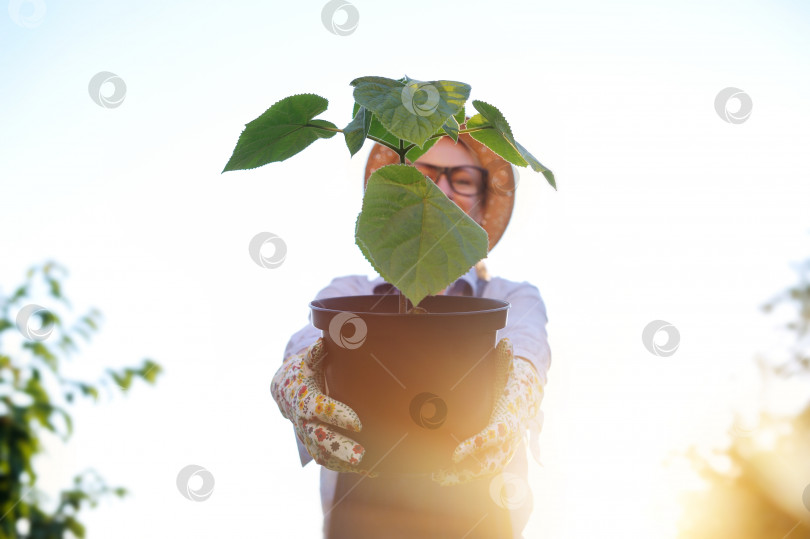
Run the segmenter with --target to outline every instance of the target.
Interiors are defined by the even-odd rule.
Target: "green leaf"
[[[437,293],[453,282],[477,262],[487,256],[488,238],[486,232],[454,203],[431,181],[412,166],[396,164],[380,168],[370,177],[363,201],[363,210],[356,223],[356,243],[377,272],[388,282],[397,287],[415,306],[427,295]]]
[[[65,421],[66,431],[65,435],[63,438],[64,441],[67,441],[72,434],[73,430],[73,425],[72,418],[67,411],[62,408],[54,407],[54,411],[60,413]]]
[[[163,371],[162,367],[157,363],[148,359],[144,361],[142,366],[138,372],[142,379],[151,384],[154,384],[158,375]]]
[[[36,402],[49,403],[50,400],[48,394],[42,386],[40,382],[40,377],[38,374],[39,372],[36,368],[34,371],[35,375],[27,381],[24,392],[31,396]]]
[[[374,137],[383,140],[394,147],[398,148],[399,144],[399,139],[390,133],[382,126],[377,118],[371,112],[371,122],[368,134],[369,137]],[[353,108],[353,117],[356,115],[360,107],[356,102]]]
[[[247,124],[240,136],[232,155],[222,172],[256,168],[271,162],[283,161],[303,150],[319,138],[331,138],[337,131],[336,126],[330,122],[313,118],[326,110],[328,103],[326,99],[314,94],[300,94],[285,98],[277,102],[260,116]]]
[[[52,405],[41,403],[35,403],[26,407],[28,413],[28,417],[33,420],[35,419],[41,425],[51,432],[56,432],[56,427],[50,422],[50,416],[53,409]]]
[[[69,335],[64,335],[59,342],[58,345],[63,352],[68,353],[72,351],[78,351],[78,347],[73,339]]]
[[[52,279],[48,279],[51,295],[57,298],[62,298],[61,287],[59,281]]]
[[[22,343],[22,347],[29,349],[36,356],[40,358],[54,371],[58,371],[58,362],[57,358],[50,350],[50,349],[41,342],[36,341],[32,342],[26,342]]]
[[[455,117],[451,115],[445,122],[442,127],[445,133],[446,133],[456,142],[458,141],[459,123]]]
[[[518,166],[529,166],[537,172],[541,172],[552,187],[556,190],[556,184],[553,173],[541,163],[521,145],[515,141],[508,123],[502,114],[497,108],[482,101],[474,100],[473,105],[479,113],[471,118],[465,126],[469,129],[483,127],[492,127],[488,129],[469,133],[474,139],[483,144],[509,162]]]
[[[78,539],[82,539],[86,537],[86,531],[85,526],[78,522],[75,518],[71,516],[67,516],[64,523],[66,528],[72,532]]]
[[[40,319],[42,327],[53,325],[61,327],[62,323],[61,319],[53,312],[47,309],[36,312]]]
[[[89,327],[94,330],[98,330],[98,326],[96,321],[90,316],[86,316],[81,318],[82,321]]]
[[[385,129],[396,137],[421,146],[444,124],[448,117],[455,115],[462,109],[470,93],[470,85],[455,81],[419,81],[407,78],[396,80],[379,77],[361,77],[349,83],[355,87],[353,94],[356,102],[372,111]]]
[[[80,382],[79,384],[79,388],[84,396],[88,396],[92,397],[94,401],[98,401],[99,395],[98,389],[92,385]]]
[[[352,156],[358,152],[363,146],[370,129],[373,114],[364,107],[359,107],[352,120],[343,130],[347,146]]]
[[[113,379],[116,384],[125,392],[131,387],[133,376],[133,372],[129,369],[124,369],[123,373],[118,373],[112,370],[113,369],[108,369],[107,373],[108,372]]]
[[[9,298],[8,303],[11,304],[17,300],[28,295],[28,290],[26,285],[22,285],[16,289],[12,296]],[[33,271],[34,270],[29,270],[29,274]],[[29,280],[31,276],[29,275]]]

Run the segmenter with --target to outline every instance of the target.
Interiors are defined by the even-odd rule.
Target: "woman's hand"
[[[329,425],[335,426],[357,432],[363,428],[357,415],[350,407],[323,394],[323,384],[322,361],[327,353],[322,338],[320,338],[303,353],[289,356],[276,373],[271,384],[271,392],[283,416],[293,423],[297,436],[306,447],[309,453],[317,463],[335,471],[359,473],[373,476],[378,475],[357,467],[366,450],[353,440],[334,430]]]
[[[477,434],[461,442],[457,447],[453,456],[454,465],[449,469],[444,469],[432,474],[432,479],[443,485],[452,485],[462,483],[501,472],[514,456],[530,423],[536,422],[544,392],[535,368],[529,361],[514,357],[512,346],[508,339],[501,339],[496,348],[500,360],[509,362],[508,377],[504,388],[493,409],[489,425]]]

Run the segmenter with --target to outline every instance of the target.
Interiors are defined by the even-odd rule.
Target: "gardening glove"
[[[289,356],[276,373],[271,383],[271,392],[283,416],[292,422],[297,436],[317,463],[333,471],[359,473],[373,477],[378,475],[358,467],[366,450],[359,444],[330,427],[331,425],[357,432],[363,428],[357,415],[350,407],[323,394],[323,381],[322,362],[327,353],[322,336],[303,353]]]
[[[544,394],[538,373],[530,362],[520,357],[514,358],[512,344],[506,337],[500,340],[496,348],[497,360],[502,365],[506,365],[506,369],[498,369],[501,373],[496,381],[496,395],[500,395],[495,402],[489,424],[477,434],[461,442],[457,447],[452,458],[454,464],[451,468],[432,473],[432,480],[442,485],[455,485],[501,472],[514,456],[528,428],[532,429],[533,443],[532,451],[537,455],[535,448],[537,444],[536,437],[542,425],[542,414],[539,410]]]

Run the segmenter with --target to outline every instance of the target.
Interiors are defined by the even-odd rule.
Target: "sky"
[[[552,359],[545,395],[541,458],[528,472],[536,503],[525,537],[674,537],[678,492],[695,486],[670,457],[691,446],[722,446],[735,411],[750,415],[764,403],[788,409],[807,393],[806,385],[777,395],[756,376],[755,356],[779,357],[789,340],[776,316],[764,317],[758,307],[797,280],[794,266],[808,256],[810,184],[805,159],[810,140],[810,6],[801,1],[445,2],[353,2],[330,19],[341,29],[352,9],[360,16],[355,29],[331,31],[324,22],[325,2],[60,2],[12,0],[0,18],[0,291],[11,292],[31,265],[54,259],[70,271],[63,285],[77,316],[95,306],[105,315],[99,334],[64,368],[71,376],[97,379],[103,369],[153,359],[166,369],[155,387],[137,384],[130,393],[75,406],[75,435],[66,445],[52,438],[41,461],[41,488],[56,493],[80,470],[93,467],[112,485],[126,485],[133,495],[82,513],[90,537],[318,536],[321,524],[317,466],[300,467],[291,425],[280,415],[268,389],[290,335],[307,324],[308,302],[337,275],[376,275],[353,242],[354,223],[361,204],[363,170],[370,144],[352,159],[340,137],[316,142],[301,155],[251,171],[221,173],[244,126],[281,98],[310,91],[330,100],[323,118],[343,127],[350,120],[352,79],[367,75],[467,82],[472,96],[498,106],[508,120],[516,139],[556,174],[557,192],[537,173],[520,168],[515,208],[507,231],[486,261],[492,274],[537,285],[546,306]],[[251,238],[268,231],[284,239],[288,256],[278,269],[259,268],[247,253]],[[182,497],[175,482],[180,471],[191,464],[207,469],[216,482],[210,498],[198,503]],[[680,337],[676,353],[662,358],[645,349],[641,332],[656,319],[677,327]],[[116,88],[109,81],[91,96],[89,84],[102,71],[114,75],[124,100],[102,106]],[[734,87],[751,99],[750,115],[732,123],[746,101],[731,97],[717,112],[716,96]]]

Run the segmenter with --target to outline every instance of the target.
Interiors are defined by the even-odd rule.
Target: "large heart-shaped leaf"
[[[260,116],[247,124],[240,136],[232,155],[223,171],[251,169],[273,162],[282,161],[300,152],[319,138],[331,138],[337,131],[337,127],[330,122],[313,118],[327,109],[328,101],[324,98],[314,94],[300,94],[285,98],[275,103]]]
[[[473,105],[480,114],[473,116],[466,124],[467,129],[483,127],[491,127],[491,128],[469,133],[474,139],[484,144],[507,161],[518,166],[530,166],[534,170],[542,173],[552,187],[556,190],[556,185],[553,173],[541,163],[521,145],[515,141],[508,123],[502,114],[497,108],[482,101],[474,100]]]
[[[349,83],[354,87],[354,98],[357,103],[372,111],[385,129],[399,139],[423,146],[427,139],[443,126],[448,117],[455,115],[462,109],[470,94],[470,85],[454,81],[431,81],[425,82],[407,78],[397,80],[380,77],[361,77]]]
[[[396,164],[383,167],[370,176],[364,196],[362,211],[356,223],[356,243],[374,268],[385,280],[398,288],[415,306],[428,295],[441,291],[465,273],[476,263],[488,255],[488,237],[486,231],[457,206],[431,181],[412,166]]]

